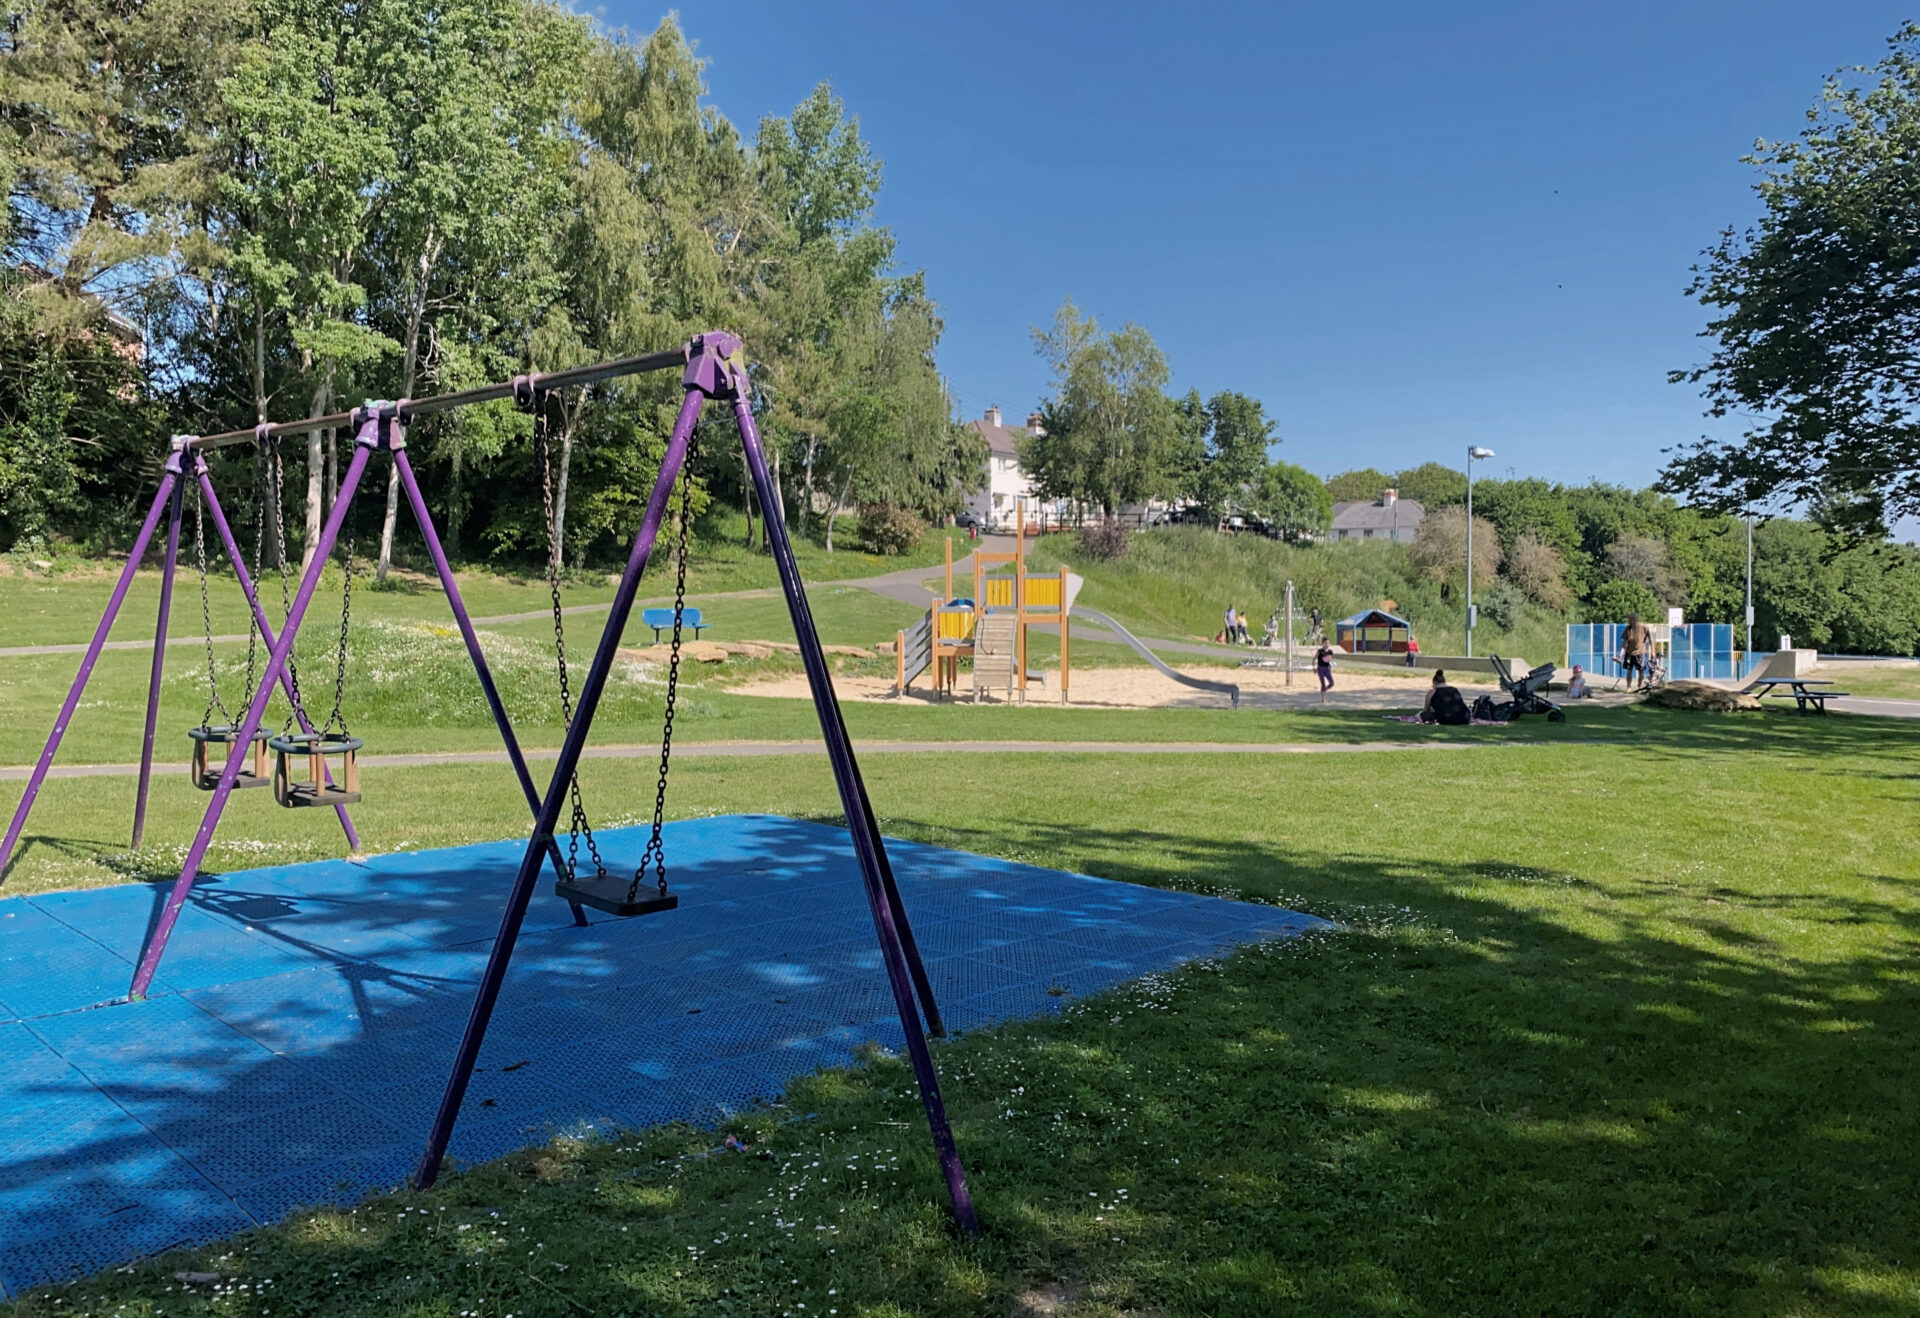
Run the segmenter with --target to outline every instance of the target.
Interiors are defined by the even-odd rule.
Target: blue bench
[[[674,622],[674,610],[670,608],[650,608],[642,610],[642,623],[653,630],[656,644],[660,641],[662,630],[671,630]],[[693,628],[696,640],[704,626],[701,611],[694,607],[685,607],[682,611],[683,627]]]

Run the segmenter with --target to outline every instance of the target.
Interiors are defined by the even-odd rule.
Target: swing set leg
[[[402,487],[443,587],[506,750],[531,811],[538,818],[541,801],[468,613],[451,567],[404,449],[395,447],[392,458]],[[564,881],[568,875],[557,843],[550,834],[546,838],[549,857],[557,879]],[[577,903],[569,903],[576,928],[589,924],[584,909]]]
[[[241,552],[216,494],[204,456],[197,453],[195,473],[222,544],[253,614],[255,624],[270,651],[276,640],[257,596],[256,585],[245,565]],[[283,667],[278,682],[285,693],[303,732],[310,735],[315,731],[303,708],[293,701],[290,677]],[[351,851],[357,853],[362,849],[345,804],[335,804],[334,809]],[[331,773],[322,759],[322,771],[326,782],[332,784]]]
[[[978,1234],[977,1218],[947,1117],[915,994],[921,993],[933,1028],[940,1029],[938,1015],[858,769],[778,507],[747,399],[743,395],[739,340],[716,333],[693,340],[686,352],[685,394],[643,519],[547,790],[522,857],[415,1180],[422,1189],[436,1182],[531,896],[587,737],[701,409],[707,398],[730,400],[809,678],[880,943],[887,972],[956,1219],[966,1234]]]
[[[154,500],[133,545],[50,734],[13,815],[0,848],[0,874],[5,871],[59,747],[160,520],[169,505],[180,479],[179,471],[170,461]]]
[[[149,794],[174,576],[177,564],[185,484],[178,471],[180,452],[177,448],[168,461],[175,467],[174,489],[168,505],[166,545],[161,572],[158,612],[153,645],[141,757],[131,835],[131,848],[137,850],[142,844]]]
[[[749,400],[731,377],[723,385],[731,401],[813,695],[853,844],[859,861],[887,973],[940,1166],[950,1194],[955,1220],[966,1235],[977,1235],[980,1229],[964,1170],[945,1110],[937,1073],[915,1003],[916,981],[928,1006],[933,998],[922,967],[916,976],[909,964],[918,965],[917,949],[910,959],[911,935],[841,713],[756,430]],[[938,1022],[937,1012],[930,1012],[930,1026]]]
[[[243,763],[248,758],[269,701],[282,676],[298,632],[366,468],[381,422],[376,419],[364,424],[335,503],[328,516],[281,633],[271,649],[267,667],[239,729],[200,826],[189,849],[180,874],[169,893],[149,937],[129,992],[130,999],[142,1000],[149,989],[173,929],[186,902]]]
[[[610,672],[675,482],[679,474],[705,395],[689,388],[678,414],[638,533],[611,606],[608,621],[582,688],[546,793],[539,806],[532,833],[520,861],[512,888],[415,1178],[418,1187],[429,1188],[436,1182],[540,870],[542,857],[553,844],[553,835]]]

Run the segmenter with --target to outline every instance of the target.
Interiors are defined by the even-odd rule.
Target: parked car
[[[954,526],[958,529],[977,534],[985,532],[986,528],[980,517],[972,509],[966,509],[955,515]]]

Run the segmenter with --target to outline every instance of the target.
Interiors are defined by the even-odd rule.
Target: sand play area
[[[1070,702],[1075,708],[1225,708],[1228,697],[1184,686],[1146,666],[1075,669],[1070,676]],[[1425,672],[1396,673],[1357,665],[1335,669],[1335,687],[1325,699],[1328,708],[1418,711],[1432,676]],[[1181,667],[1193,677],[1239,684],[1242,708],[1277,709],[1320,707],[1316,678],[1308,671],[1295,672],[1290,687],[1283,671],[1217,666]],[[893,700],[890,678],[836,674],[835,689],[842,700]],[[739,694],[804,699],[810,694],[804,675],[752,682],[733,689]],[[1048,672],[1029,683],[1027,703],[1058,703],[1057,672]],[[1483,691],[1499,693],[1490,673],[1462,673],[1455,679],[1470,701]],[[933,699],[924,674],[909,689],[906,700],[931,703]],[[1629,703],[1630,695],[1601,690],[1593,703]],[[971,675],[961,672],[959,703],[970,703]],[[982,703],[1004,703],[1004,693],[983,697]]]

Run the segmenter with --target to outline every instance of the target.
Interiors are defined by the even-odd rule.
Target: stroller
[[[1505,722],[1524,714],[1544,714],[1550,722],[1565,722],[1565,711],[1542,695],[1547,688],[1556,666],[1549,663],[1534,668],[1522,678],[1514,680],[1505,675],[1497,655],[1489,656],[1494,661],[1502,690],[1510,698],[1496,703],[1491,696],[1482,696],[1476,703],[1473,716]]]

